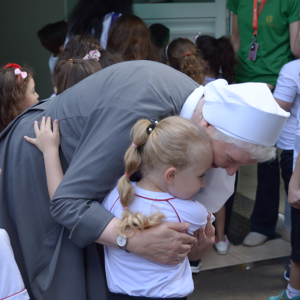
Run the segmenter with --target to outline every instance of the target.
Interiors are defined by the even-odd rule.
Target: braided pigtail
[[[151,122],[147,120],[143,119],[135,124],[132,130],[133,141],[131,145],[126,152],[125,157],[125,173],[120,179],[118,183],[118,189],[121,205],[122,203],[123,209],[122,218],[117,225],[118,229],[118,233],[123,236],[128,236],[128,230],[142,230],[149,227],[157,225],[161,223],[164,215],[158,212],[148,217],[139,212],[135,214],[128,209],[128,205],[133,199],[135,195],[135,190],[130,181],[129,177],[140,169],[142,162],[142,155],[143,149],[142,149],[147,142],[150,134],[152,130],[156,130],[151,128]]]

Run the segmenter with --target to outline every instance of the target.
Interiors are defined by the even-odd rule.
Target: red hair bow
[[[17,68],[22,69],[20,68],[22,67],[17,64],[12,63],[8,63],[5,67],[4,65],[4,68],[12,68],[16,69]]]

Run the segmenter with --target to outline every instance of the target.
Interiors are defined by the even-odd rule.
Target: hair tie
[[[186,52],[185,55],[185,57],[191,54],[189,53],[191,52]]]
[[[123,174],[129,178],[131,176],[126,173]]]
[[[97,50],[91,50],[88,55],[87,53],[83,58],[85,60],[93,59],[97,61],[99,61],[99,57],[101,57],[101,55],[99,51]]]
[[[147,129],[147,133],[150,134],[155,128],[158,123],[158,121],[155,121],[153,122],[149,125]]]
[[[138,146],[133,143],[132,142],[132,146],[135,146],[133,147],[138,148]]]
[[[128,209],[128,207],[123,207],[123,211],[124,210]]]
[[[73,59],[69,59],[69,61],[73,62]]]

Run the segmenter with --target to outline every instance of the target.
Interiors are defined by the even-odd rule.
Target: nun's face
[[[204,128],[210,137],[211,144],[213,153],[213,161],[212,168],[217,168],[219,167],[225,169],[227,173],[231,176],[235,174],[241,166],[245,165],[249,165],[256,164],[257,160],[252,159],[249,154],[243,149],[233,144],[225,143],[227,142],[217,140],[213,138],[214,133],[215,129],[212,125],[208,124],[203,117],[199,123],[200,127]]]
[[[231,144],[221,141],[216,140],[212,138],[211,142],[213,154],[213,162],[212,167],[215,168],[219,167],[225,169],[227,173],[231,176],[235,174],[241,166],[245,165],[249,165],[256,164],[257,160],[252,159],[249,154],[243,149],[233,144]]]

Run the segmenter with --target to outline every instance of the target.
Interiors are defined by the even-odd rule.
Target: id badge
[[[251,43],[249,50],[248,58],[246,59],[253,61],[257,60],[256,59],[257,52],[259,44],[257,43]]]

